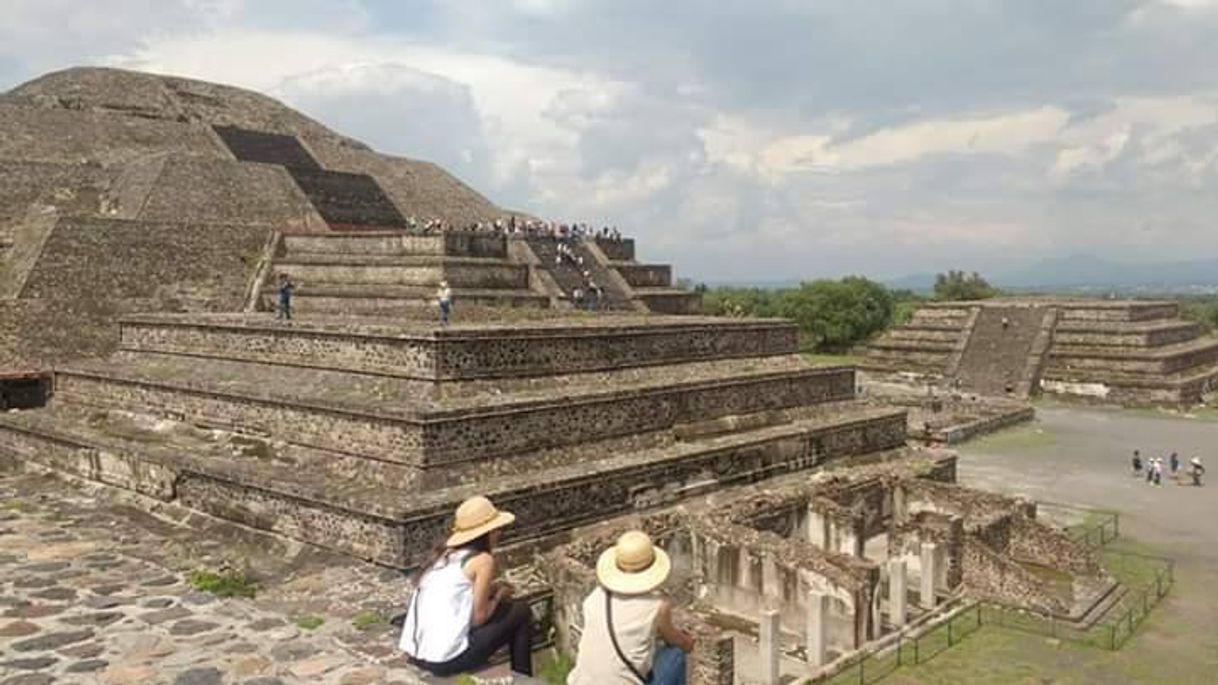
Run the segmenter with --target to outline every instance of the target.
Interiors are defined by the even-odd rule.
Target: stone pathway
[[[274,540],[242,530],[214,539],[126,506],[105,490],[71,487],[50,477],[0,476],[0,685],[41,685],[74,683],[204,685],[423,683],[393,648],[394,630],[375,617],[387,616],[406,586],[398,574]],[[256,599],[221,599],[193,589],[186,581],[188,568],[220,563],[234,549],[253,564],[255,577],[274,580]],[[220,534],[227,523],[192,521],[214,527],[211,533]],[[245,557],[242,545],[261,547],[260,553]],[[166,515],[188,517],[194,514],[166,511]]]

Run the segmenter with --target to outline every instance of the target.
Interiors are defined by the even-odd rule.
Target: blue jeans
[[[654,656],[652,672],[646,685],[686,685],[686,654],[680,649],[673,646],[665,646]]]

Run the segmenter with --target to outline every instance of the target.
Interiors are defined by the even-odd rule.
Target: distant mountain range
[[[1013,290],[1189,292],[1218,292],[1218,259],[1206,259],[1170,262],[1119,262],[1086,255],[1072,255],[1066,257],[1046,259],[1020,270],[1004,273],[982,273],[992,284],[1000,288]],[[927,292],[933,288],[935,273],[919,273],[885,281],[891,287]]]

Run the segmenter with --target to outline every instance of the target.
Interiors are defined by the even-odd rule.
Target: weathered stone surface
[[[125,598],[101,595],[86,596],[83,601],[84,605],[90,608],[103,610],[109,609],[129,603],[129,599]]]
[[[51,587],[31,594],[31,596],[40,599],[56,601],[66,601],[75,599],[77,592],[71,588],[59,587]]]
[[[213,630],[218,627],[218,624],[192,619],[187,619],[178,622],[172,625],[169,630],[170,634],[176,636],[190,636]]]
[[[205,667],[187,670],[176,677],[174,681],[174,685],[220,685],[223,681],[223,676],[220,670],[214,667]]]
[[[150,681],[156,676],[157,672],[154,667],[146,664],[127,664],[115,665],[111,664],[101,674],[102,681],[108,685],[141,685]]]
[[[19,675],[0,681],[0,685],[50,685],[56,681],[52,675],[37,673]]]
[[[319,651],[316,645],[312,643],[303,641],[292,641],[279,644],[272,648],[270,652],[271,656],[277,661],[282,662],[288,662],[301,660],[312,656]]]
[[[107,661],[103,659],[87,659],[72,664],[66,667],[65,671],[71,673],[89,673],[101,670],[105,668],[109,665]]]
[[[240,658],[234,661],[229,668],[229,673],[236,678],[243,678],[265,674],[270,671],[274,664],[269,658],[259,655]]]
[[[298,677],[308,679],[317,678],[338,668],[346,663],[346,658],[331,654],[320,654],[298,662],[289,667],[290,672]]]
[[[27,564],[18,568],[17,570],[32,573],[48,573],[63,570],[69,568],[70,563],[66,561],[50,561]]]
[[[370,685],[383,681],[384,669],[375,667],[363,667],[350,670],[342,674],[339,679],[339,685]]]
[[[261,618],[248,624],[248,628],[255,632],[262,632],[287,625],[284,620],[276,618]]]
[[[64,656],[82,659],[91,659],[101,654],[105,651],[105,647],[99,643],[87,643],[85,644],[78,644],[58,650],[58,653]]]
[[[162,623],[187,617],[193,615],[190,610],[179,606],[175,606],[170,608],[149,612],[139,615],[140,619],[152,625],[158,625]]]
[[[5,611],[2,615],[7,618],[41,618],[55,615],[61,613],[65,610],[65,606],[60,605],[29,603],[17,605]]]
[[[124,614],[117,612],[99,612],[73,616],[66,616],[59,619],[62,622],[70,625],[99,627],[109,625],[122,619]]]
[[[83,630],[48,633],[12,644],[11,649],[20,652],[28,652],[54,650],[92,638],[94,634],[93,629],[83,629]]]
[[[10,668],[20,670],[41,670],[50,667],[59,661],[55,656],[44,656],[24,659],[16,659],[0,662],[0,667]]]
[[[4,625],[0,626],[0,637],[21,637],[33,634],[40,630],[39,626],[28,621],[19,620],[10,622]]]
[[[138,605],[145,608],[158,609],[164,609],[173,606],[176,602],[175,598],[167,597],[154,597],[141,600]]]

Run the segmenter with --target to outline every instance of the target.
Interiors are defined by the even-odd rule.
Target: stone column
[[[760,684],[765,685],[780,685],[780,650],[781,646],[780,613],[776,610],[767,610],[762,612],[760,620],[759,658],[760,666]]]
[[[762,557],[762,575],[763,597],[782,599],[782,591],[778,567],[775,559],[771,555],[767,554]]]
[[[822,666],[827,662],[827,638],[828,604],[829,597],[823,593],[811,590],[808,595],[808,603],[806,621],[806,646],[808,665],[814,668]]]
[[[827,535],[825,518],[809,504],[807,511],[806,525],[808,542],[812,545],[821,549],[827,549],[829,542]]]
[[[888,566],[889,574],[889,617],[890,623],[898,628],[904,626],[907,621],[907,566],[904,559],[891,559]]]
[[[921,547],[921,570],[920,603],[923,608],[931,609],[935,607],[935,583],[938,572],[938,565],[937,544],[930,542],[922,542]]]

